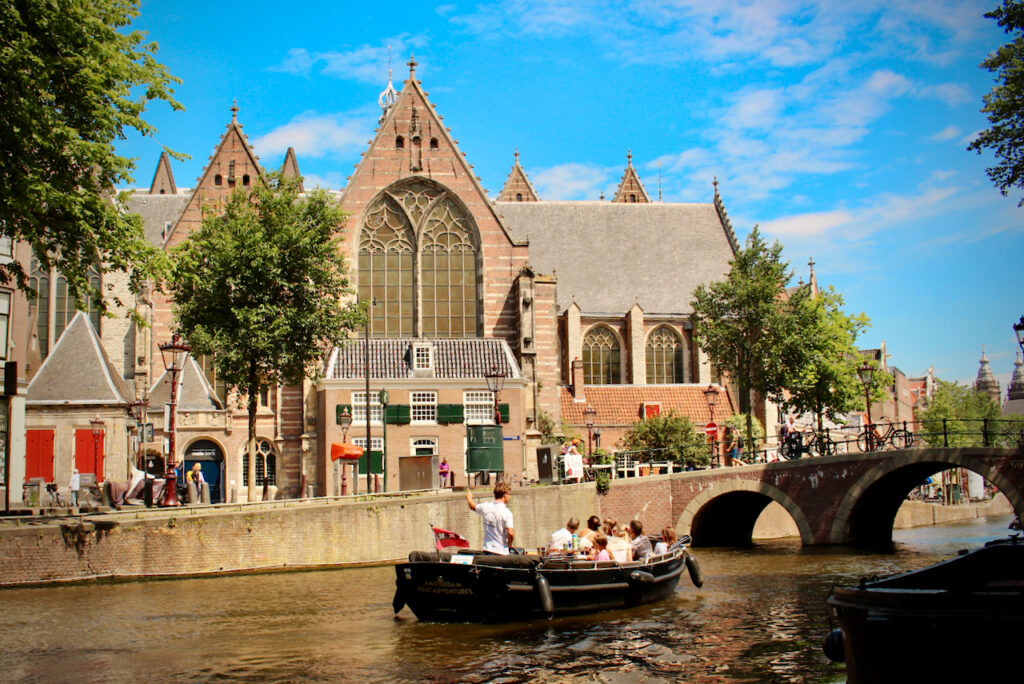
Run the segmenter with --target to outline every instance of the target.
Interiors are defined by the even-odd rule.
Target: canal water
[[[588,616],[508,625],[449,625],[420,623],[405,608],[399,621],[392,618],[394,571],[392,567],[0,591],[0,680],[7,682],[328,682],[332,681],[457,682],[595,681],[612,682],[844,682],[843,667],[829,663],[820,648],[829,627],[824,601],[833,585],[855,583],[861,576],[880,575],[921,567],[1007,534],[1009,517],[895,531],[896,550],[889,554],[843,548],[803,549],[793,540],[762,543],[748,549],[695,549],[707,583],[698,591],[684,578],[675,597],[658,605]]]

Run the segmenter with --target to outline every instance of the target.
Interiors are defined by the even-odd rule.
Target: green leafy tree
[[[988,176],[1005,196],[1012,187],[1024,189],[1024,0],[1003,0],[1002,5],[984,15],[988,18],[995,19],[1012,39],[989,56],[980,66],[997,75],[997,85],[983,97],[984,105],[981,111],[986,114],[991,127],[981,132],[967,148],[981,153],[983,149],[989,149],[996,155],[997,164],[987,169]],[[1024,206],[1024,196],[1017,205]]]
[[[797,317],[792,314],[793,305],[784,295],[785,288],[791,278],[787,263],[782,258],[782,245],[776,241],[770,247],[755,227],[733,259],[730,272],[725,280],[700,286],[695,290],[693,303],[696,336],[700,346],[739,386],[740,412],[751,415],[751,391],[781,401],[786,369],[802,365],[803,352],[800,343]],[[748,420],[746,431],[747,443],[752,443],[752,423]]]
[[[710,457],[710,447],[705,444],[703,435],[698,433],[688,417],[678,415],[671,412],[638,420],[624,436],[622,441],[629,451],[650,451],[657,457],[672,460],[685,466],[708,465]]]
[[[916,418],[919,423],[918,432],[930,445],[955,447],[982,446],[984,442],[983,428],[988,430],[989,446],[1016,446],[1024,429],[1024,416],[1002,416],[1000,406],[985,393],[977,391],[973,386],[939,380],[926,408],[917,412]]]
[[[180,81],[155,59],[157,44],[144,42],[143,32],[126,30],[138,13],[138,0],[20,0],[0,4],[0,195],[0,234],[30,244],[36,258],[46,269],[55,266],[67,279],[69,294],[78,301],[92,300],[105,309],[103,294],[88,285],[88,269],[128,273],[134,291],[148,278],[161,278],[168,264],[163,252],[146,241],[139,216],[125,213],[111,198],[112,188],[132,181],[133,160],[115,154],[114,144],[132,130],[147,136],[155,131],[142,117],[148,103],[160,99],[178,111],[183,107],[174,99],[172,86]],[[29,289],[24,264],[0,261],[0,282]]]
[[[737,413],[729,416],[724,423],[725,430],[722,438],[726,444],[726,449],[730,448],[736,437],[741,434],[745,434],[748,417],[751,421],[753,441],[744,441],[745,449],[749,451],[755,451],[759,449],[765,438],[765,431],[760,421],[756,416],[750,416],[747,414]]]
[[[817,297],[802,297],[793,301],[793,313],[797,317],[803,351],[803,362],[786,369],[785,386],[789,396],[784,403],[785,408],[798,414],[809,413],[815,416],[818,430],[822,430],[825,417],[836,423],[840,414],[860,408],[864,403],[864,392],[856,371],[862,359],[856,352],[855,342],[858,336],[870,323],[865,314],[852,316],[842,311],[843,299],[832,287],[818,292]]]
[[[254,186],[248,195],[242,188],[232,194],[223,215],[206,217],[201,228],[174,251],[174,266],[171,290],[178,326],[197,354],[212,355],[219,376],[248,396],[249,500],[255,499],[255,421],[260,390],[280,383],[296,383],[316,376],[322,356],[331,346],[342,344],[364,318],[359,306],[341,303],[352,292],[336,234],[344,216],[326,193],[318,190],[300,199],[297,181],[273,173]]]

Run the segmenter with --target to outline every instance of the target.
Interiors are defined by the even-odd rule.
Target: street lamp
[[[1014,324],[1013,327],[1020,347],[1024,352],[1024,316],[1021,316],[1020,321]]]
[[[379,393],[378,397],[381,408],[383,420],[382,423],[382,447],[381,458],[382,462],[381,466],[383,473],[383,491],[387,492],[387,434],[386,430],[387,420],[387,408],[389,397],[387,390],[382,388]],[[375,472],[375,490],[380,491],[377,479],[377,475]],[[370,462],[370,458],[368,454],[367,461],[369,467]]]
[[[179,334],[173,333],[171,342],[159,345],[164,368],[171,374],[171,381],[169,423],[167,427],[168,437],[168,457],[166,461],[165,486],[164,498],[159,505],[165,507],[171,507],[180,505],[176,493],[176,419],[178,374],[182,372],[191,347],[181,341]]]
[[[499,426],[502,425],[499,406],[499,397],[502,390],[506,375],[505,370],[499,370],[497,366],[492,366],[484,375],[486,380],[488,389],[492,392],[494,400],[494,416],[495,424]]]
[[[137,467],[144,472],[145,483],[144,496],[144,501],[147,507],[152,506],[152,479],[148,468],[145,467],[144,458],[145,425],[149,403],[147,398],[129,403],[129,408],[132,416],[136,423],[137,437],[138,442],[137,447]]]
[[[865,395],[867,424],[870,426],[872,422],[870,410],[870,390],[873,373],[875,369],[869,362],[865,361],[857,369],[857,375],[864,388]]]
[[[710,385],[703,391],[709,410],[710,417],[709,422],[715,424],[714,412],[717,399],[718,392],[714,385]],[[708,435],[711,446],[711,457],[713,462],[717,460],[717,456],[715,448],[715,438],[717,435],[717,431]]]
[[[94,444],[93,463],[93,471],[97,483],[102,482],[102,475],[99,471],[97,457],[100,451],[100,441],[104,435],[105,423],[97,417],[90,421],[92,435]]]
[[[343,443],[347,443],[347,432],[352,423],[352,412],[348,406],[343,406],[339,415],[338,419],[343,431]],[[341,489],[341,495],[347,495],[347,480],[346,465],[344,462],[340,465],[342,478]]]
[[[588,433],[588,458],[592,458],[592,440],[593,430],[597,413],[596,409],[588,405],[586,409],[583,412],[585,423]]]

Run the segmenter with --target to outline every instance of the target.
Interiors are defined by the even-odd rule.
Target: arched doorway
[[[200,465],[204,480],[209,484],[211,503],[220,503],[224,502],[223,483],[223,475],[224,459],[222,450],[217,444],[210,440],[198,440],[188,447],[184,460],[184,468],[183,472],[187,472],[196,462]]]

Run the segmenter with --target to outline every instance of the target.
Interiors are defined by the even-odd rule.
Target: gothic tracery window
[[[647,384],[667,384],[684,382],[683,367],[683,349],[681,341],[678,335],[668,327],[662,326],[654,330],[648,338],[646,350]]]
[[[36,293],[31,303],[37,319],[37,332],[41,356],[45,358],[74,316],[77,310],[82,310],[87,314],[97,334],[101,333],[101,318],[98,306],[91,295],[87,295],[84,304],[77,301],[69,295],[67,279],[58,270],[46,271],[34,256],[31,263],[29,284]],[[88,270],[88,286],[98,291],[102,282],[98,270],[93,267]]]
[[[584,383],[597,385],[616,384],[621,383],[620,366],[620,347],[617,337],[607,326],[597,326],[588,331],[583,341],[582,348],[584,375]]]
[[[439,337],[470,337],[478,335],[477,296],[477,248],[471,219],[454,199],[441,188],[421,181],[414,181],[394,187],[379,197],[368,207],[363,224],[359,254],[359,300],[375,303],[370,307],[371,331],[375,336],[402,337],[417,334]]]

